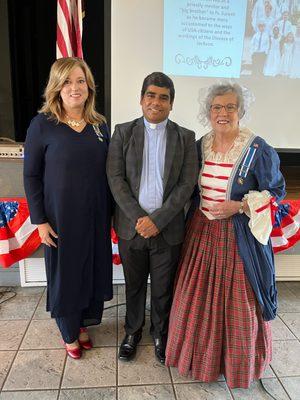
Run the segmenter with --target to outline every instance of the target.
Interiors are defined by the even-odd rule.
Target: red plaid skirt
[[[248,388],[252,380],[260,378],[271,360],[272,350],[272,339],[270,323],[263,320],[259,304],[244,272],[243,264],[238,252],[232,219],[216,220],[208,220],[201,212],[197,210],[188,228],[177,276],[173,303],[170,317],[169,334],[166,352],[166,366],[176,366],[180,374],[184,376],[190,375],[194,379],[205,382],[216,381],[220,374],[224,375],[229,387]]]

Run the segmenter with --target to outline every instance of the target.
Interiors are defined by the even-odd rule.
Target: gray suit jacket
[[[143,159],[144,135],[144,124],[143,117],[130,122],[116,125],[109,149],[107,163],[107,172],[109,184],[116,203],[114,226],[119,237],[128,240],[132,239],[136,233],[135,226],[138,218],[148,215],[146,211],[141,208],[138,201]],[[179,244],[183,241],[184,231],[184,205],[189,199],[197,179],[198,171],[198,166],[194,132],[186,129],[169,120],[166,127],[167,133],[165,164],[163,181],[164,189],[162,207],[154,211],[149,216],[162,234],[165,240],[171,245]]]

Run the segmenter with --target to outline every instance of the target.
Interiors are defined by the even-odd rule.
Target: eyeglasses
[[[237,111],[238,110],[238,106],[235,104],[228,104],[224,106],[225,105],[215,104],[210,106],[211,111],[217,114],[219,114],[223,108],[225,109],[227,113],[233,113]]]

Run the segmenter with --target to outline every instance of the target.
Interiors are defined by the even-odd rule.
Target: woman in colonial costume
[[[240,128],[240,120],[245,114],[246,92],[238,85],[225,82],[209,88],[204,109],[212,130],[197,142],[200,171],[198,185],[201,194],[193,200],[194,213],[188,224],[178,271],[170,320],[168,342],[166,352],[166,365],[177,367],[180,374],[184,376],[191,375],[194,379],[206,382],[217,381],[219,375],[223,374],[230,388],[248,388],[252,380],[260,378],[272,359],[272,341],[270,321],[276,317],[277,301],[273,253],[270,238],[272,219],[278,203],[285,196],[285,183],[279,168],[279,158],[275,150],[261,138],[246,128]]]

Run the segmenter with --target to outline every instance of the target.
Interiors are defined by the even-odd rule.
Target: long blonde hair
[[[74,68],[79,67],[83,70],[86,80],[88,88],[88,97],[84,106],[83,117],[87,124],[101,124],[106,122],[105,117],[98,113],[95,108],[95,99],[96,91],[94,79],[90,69],[86,63],[86,62],[79,58],[73,57],[68,57],[64,58],[61,58],[57,60],[52,64],[47,85],[43,94],[44,102],[41,108],[38,112],[48,114],[50,117],[58,122],[62,121],[65,116],[61,97],[60,96],[60,92],[66,80]]]

